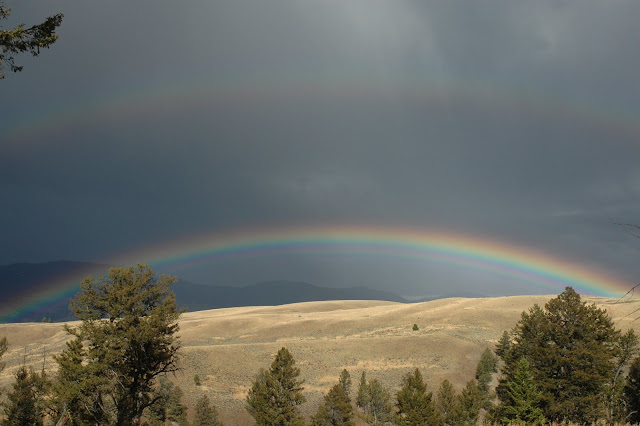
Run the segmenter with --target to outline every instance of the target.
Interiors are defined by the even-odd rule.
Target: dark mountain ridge
[[[105,274],[109,267],[100,264],[74,261],[56,261],[43,263],[22,263],[0,266],[0,288],[5,296],[4,301],[0,303],[0,322],[38,322],[44,319],[51,321],[70,321],[75,319],[68,308],[69,300],[79,289],[81,280],[88,275]],[[179,305],[186,307],[190,311],[247,306],[270,306],[302,302],[336,300],[380,300],[407,303],[406,299],[392,293],[363,287],[340,288],[322,287],[307,283],[282,280],[271,281],[240,287],[197,284],[180,278],[172,287]],[[66,287],[61,297],[54,297],[47,303],[39,300],[53,282],[62,288]],[[78,285],[68,285],[69,281]],[[31,303],[29,308],[23,308]]]

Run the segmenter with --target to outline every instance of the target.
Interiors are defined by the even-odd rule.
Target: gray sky
[[[634,0],[565,2],[344,0],[302,1],[246,0],[181,2],[156,0],[94,2],[14,0],[5,3],[13,9],[12,22],[35,23],[59,11],[65,14],[58,43],[37,58],[19,57],[25,71],[0,80],[0,264],[64,259],[102,261],[118,254],[194,235],[232,229],[361,224],[374,227],[403,226],[473,235],[524,247],[604,271],[631,282],[640,281],[640,241],[614,222],[640,223],[640,3]],[[416,297],[456,289],[496,294],[540,291],[494,274],[430,262],[295,254],[215,263],[179,271],[181,275],[202,283],[241,285],[272,279],[296,279],[324,285],[366,285]]]

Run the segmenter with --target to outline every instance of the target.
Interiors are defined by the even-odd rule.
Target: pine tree
[[[353,411],[350,400],[341,383],[333,386],[324,398],[324,402],[318,409],[312,420],[312,426],[354,426]]]
[[[57,376],[52,385],[53,405],[59,416],[67,412],[71,414],[77,424],[108,424],[108,419],[104,407],[105,403],[104,396],[111,389],[111,381],[100,370],[96,363],[84,365],[83,361],[87,358],[87,353],[80,338],[76,338],[66,343],[66,349],[59,355],[53,357],[59,366]]]
[[[592,304],[588,306],[570,286],[564,292],[546,304],[543,311],[537,304],[527,312],[523,312],[521,319],[512,332],[513,342],[503,358],[505,362],[501,379],[496,391],[501,402],[508,399],[508,383],[513,380],[520,359],[526,356],[541,396],[540,406],[547,421],[589,423],[606,418],[607,397],[610,393],[622,355],[621,335],[614,327],[611,319],[606,312]]]
[[[484,402],[484,395],[480,390],[476,380],[471,380],[466,385],[458,396],[457,400],[454,424],[459,425],[475,425],[478,419],[479,414]]]
[[[204,394],[197,402],[195,409],[195,414],[193,424],[193,426],[222,426],[222,423],[218,419],[218,415],[217,411],[214,406],[211,405],[209,398]]]
[[[83,385],[73,388],[81,394],[73,395],[65,391],[55,398],[66,403],[72,418],[82,418],[88,416],[100,424],[133,425],[139,424],[144,411],[153,403],[152,392],[156,379],[160,376],[177,370],[177,353],[179,346],[175,334],[178,330],[177,321],[180,315],[176,303],[175,296],[168,288],[175,278],[164,276],[157,277],[147,265],[125,268],[111,268],[107,277],[96,278],[88,276],[81,285],[81,291],[72,299],[70,307],[82,324],[75,328],[67,327],[67,331],[77,339],[82,349],[77,345],[69,347],[56,359],[63,373],[74,377],[60,378],[67,383],[73,380],[83,381]],[[79,407],[73,401],[83,403],[83,407],[76,411]],[[61,364],[67,363],[66,369]]]
[[[619,350],[616,359],[617,366],[613,381],[609,388],[609,394],[607,400],[607,423],[612,424],[617,422],[622,423],[627,421],[626,415],[628,411],[627,400],[625,396],[626,379],[624,376],[624,370],[634,358],[638,352],[638,338],[632,328],[623,334],[619,340]]]
[[[489,386],[491,382],[493,373],[497,372],[497,359],[495,355],[487,348],[486,348],[482,354],[480,359],[477,365],[476,372],[476,377],[480,391],[485,394],[489,394]]]
[[[403,380],[403,385],[397,395],[397,407],[396,424],[409,426],[414,425],[435,425],[441,423],[441,419],[435,404],[432,400],[432,392],[426,392],[427,387],[423,380],[422,376],[418,368],[413,374],[407,374]]]
[[[339,383],[343,388],[347,396],[350,400],[350,392],[352,384],[352,382],[350,374],[348,370],[344,369],[343,369],[340,375],[339,379]]]
[[[46,19],[43,23],[27,28],[23,25],[18,26],[7,30],[0,29],[0,79],[4,79],[3,68],[7,65],[12,72],[17,72],[22,71],[23,67],[15,64],[15,60],[14,55],[25,52],[31,53],[33,56],[37,56],[42,48],[47,48],[56,41],[58,37],[55,31],[62,21],[63,15],[57,14]],[[10,14],[11,10],[4,6],[4,1],[0,1],[0,21],[7,18]]]
[[[438,390],[436,404],[442,419],[443,425],[452,426],[455,424],[455,417],[457,410],[457,397],[453,386],[446,378],[441,384]]]
[[[46,385],[46,377],[26,368],[25,366],[21,366],[16,373],[12,391],[7,394],[7,400],[4,405],[6,417],[2,424],[13,426],[31,426],[43,424],[43,415],[42,398],[44,397]]]
[[[364,411],[367,412],[369,408],[371,400],[370,394],[366,378],[366,373],[363,371],[360,379],[356,401],[356,405]]]
[[[370,399],[369,408],[366,414],[369,424],[380,424],[393,420],[392,412],[391,395],[387,389],[377,379],[373,379],[367,382],[367,387]]]
[[[495,353],[499,358],[504,359],[505,354],[508,352],[511,346],[511,338],[508,331],[504,330],[503,334],[497,344],[496,343]]]
[[[506,383],[506,397],[501,403],[497,410],[499,414],[500,422],[504,424],[540,425],[545,423],[543,412],[539,405],[541,400],[541,394],[536,387],[529,363],[526,358],[522,357],[518,364],[518,368],[515,371],[510,381]]]
[[[624,392],[627,405],[628,419],[632,424],[640,423],[640,357],[636,357],[633,361],[630,366],[626,384],[624,388]]]
[[[186,419],[186,407],[181,401],[183,393],[180,387],[174,385],[166,376],[162,376],[158,381],[152,396],[153,403],[148,410],[148,417],[151,425],[157,424],[164,425],[167,420],[179,423],[185,423]]]
[[[283,347],[277,354],[268,371],[260,370],[247,396],[247,410],[254,418],[257,425],[296,425],[305,423],[296,407],[305,401],[305,397],[301,393],[303,389],[302,385],[303,381],[298,379],[301,370],[294,366],[295,362],[288,350]]]

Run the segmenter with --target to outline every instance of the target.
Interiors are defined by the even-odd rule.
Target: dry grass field
[[[302,407],[303,412],[311,416],[324,394],[336,381],[343,368],[350,370],[355,389],[362,370],[366,371],[368,378],[377,378],[394,390],[399,387],[402,376],[419,367],[431,390],[435,390],[443,379],[448,378],[459,391],[474,375],[476,365],[485,346],[493,348],[503,331],[514,326],[522,313],[535,303],[542,305],[554,296],[518,296],[479,299],[453,298],[413,304],[403,304],[373,301],[339,301],[302,303],[282,306],[233,308],[185,313],[181,320],[182,370],[171,379],[183,389],[186,403],[192,408],[200,395],[207,394],[218,408],[221,418],[227,425],[250,424],[252,420],[244,410],[244,398],[258,369],[269,366],[277,350],[284,346],[290,350],[301,370],[307,401]],[[0,335],[8,338],[10,349],[3,359],[8,366],[0,376],[0,387],[8,387],[19,364],[24,361],[40,370],[44,360],[47,371],[56,368],[51,355],[62,351],[67,336],[60,323],[0,324]],[[640,298],[621,301],[602,298],[584,298],[608,310],[620,330],[633,327],[640,333],[640,321],[633,321],[640,313],[630,314],[640,307]],[[196,386],[193,379],[196,374],[201,378],[201,386]],[[414,323],[420,327],[418,331],[411,330]]]

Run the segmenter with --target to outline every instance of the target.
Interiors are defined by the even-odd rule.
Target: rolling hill
[[[377,378],[392,389],[397,389],[403,375],[417,367],[421,370],[430,390],[435,390],[443,379],[448,378],[458,391],[474,376],[476,364],[485,347],[493,347],[503,331],[514,326],[522,313],[536,303],[543,304],[553,296],[514,296],[491,298],[452,298],[412,304],[378,301],[331,301],[298,303],[280,306],[261,306],[230,308],[185,313],[180,321],[182,349],[181,371],[172,379],[184,390],[186,402],[192,409],[198,397],[206,393],[218,408],[226,425],[247,424],[252,420],[244,410],[244,397],[259,368],[268,366],[277,350],[284,346],[290,350],[301,370],[308,401],[301,408],[308,416],[315,410],[323,395],[336,381],[341,370],[347,368],[355,384],[363,370],[369,378]],[[22,360],[41,369],[44,358],[47,370],[55,370],[51,355],[63,349],[67,336],[59,323],[0,324],[0,336],[7,336],[11,347],[3,359],[8,366],[0,376],[0,384],[6,388],[12,380],[14,372]],[[640,326],[632,313],[640,307],[640,299],[614,300],[603,298],[584,298],[607,309],[620,329],[634,328],[640,333]],[[197,373],[203,383],[196,387],[193,378]],[[418,331],[411,330],[414,323],[420,327]]]

